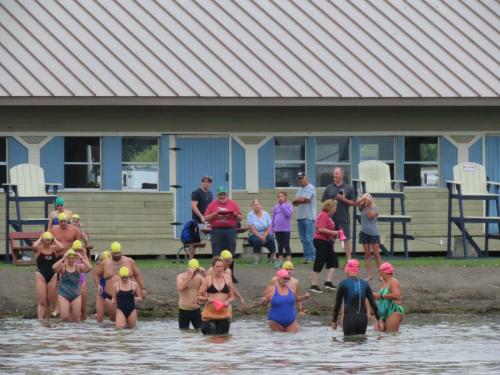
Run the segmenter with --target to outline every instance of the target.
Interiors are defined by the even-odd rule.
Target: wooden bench
[[[33,248],[29,243],[37,240],[41,236],[42,232],[11,232],[8,236],[9,239],[10,251],[12,258],[12,263],[17,266],[24,265],[32,265],[36,264],[36,261]],[[23,259],[29,251],[31,253],[31,257],[28,259]],[[18,244],[14,243],[19,240]]]

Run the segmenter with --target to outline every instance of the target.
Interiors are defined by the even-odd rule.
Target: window
[[[275,137],[275,180],[276,187],[294,187],[298,186],[296,176],[299,171],[305,171],[305,137]]]
[[[8,170],[7,161],[7,138],[5,137],[0,137],[0,184],[7,183],[7,168]]]
[[[101,172],[100,137],[65,137],[64,164],[65,188],[100,188],[101,184]]]
[[[318,187],[324,187],[333,182],[332,175],[334,167],[339,167],[343,168],[345,172],[344,177],[345,182],[349,182],[351,178],[350,151],[350,137],[316,137],[316,183]]]
[[[405,163],[404,167],[405,177],[408,186],[422,186],[431,187],[438,186],[439,182],[438,153],[438,137],[405,137]]]
[[[360,161],[372,160],[376,160],[381,161],[389,165],[391,179],[394,179],[394,137],[386,136],[375,136],[373,137],[360,137]]]
[[[158,190],[158,138],[152,137],[122,137],[122,186],[123,190],[153,189]]]

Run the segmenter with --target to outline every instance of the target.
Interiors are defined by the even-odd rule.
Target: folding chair
[[[454,180],[446,182],[448,190],[448,221],[447,244],[447,256],[451,257],[451,234],[452,222],[456,225],[461,233],[464,254],[464,258],[467,258],[467,241],[472,246],[479,256],[487,257],[488,253],[489,239],[500,239],[500,216],[489,216],[490,210],[490,202],[495,200],[497,215],[500,215],[500,207],[499,197],[500,183],[487,180],[484,166],[476,163],[467,162],[456,165],[453,169],[453,176]],[[484,235],[484,252],[480,247],[466,228],[467,223],[474,223],[485,224]],[[483,216],[466,216],[464,209],[464,201],[468,200],[485,202],[485,210]],[[453,216],[453,200],[457,200],[459,209],[458,216]],[[490,233],[490,224],[497,224],[499,234],[494,234]]]

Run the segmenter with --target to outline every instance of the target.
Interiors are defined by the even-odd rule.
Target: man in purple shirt
[[[291,223],[293,211],[293,207],[287,200],[287,191],[279,191],[277,195],[278,200],[273,209],[272,216],[272,227],[278,246],[278,262],[276,262],[275,267],[280,268],[283,262],[283,257],[286,253],[287,260],[291,261],[290,237],[291,229]]]

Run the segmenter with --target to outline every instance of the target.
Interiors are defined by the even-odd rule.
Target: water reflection
[[[52,320],[48,325],[34,320],[0,319],[0,373],[29,374],[47,373],[60,374],[71,372],[77,374],[111,374],[194,373],[250,374],[344,373],[369,373],[376,374],[402,372],[406,374],[436,373],[443,374],[475,374],[498,373],[500,368],[499,356],[500,350],[500,317],[433,315],[406,317],[401,334],[380,334],[369,329],[367,335],[344,338],[340,330],[332,331],[328,324],[315,320],[303,321],[297,335],[269,331],[265,320],[237,320],[231,326],[231,334],[227,336],[205,336],[193,331],[179,331],[175,321],[141,321],[138,329],[117,331],[110,323],[97,324],[90,322],[82,324],[60,323]]]

